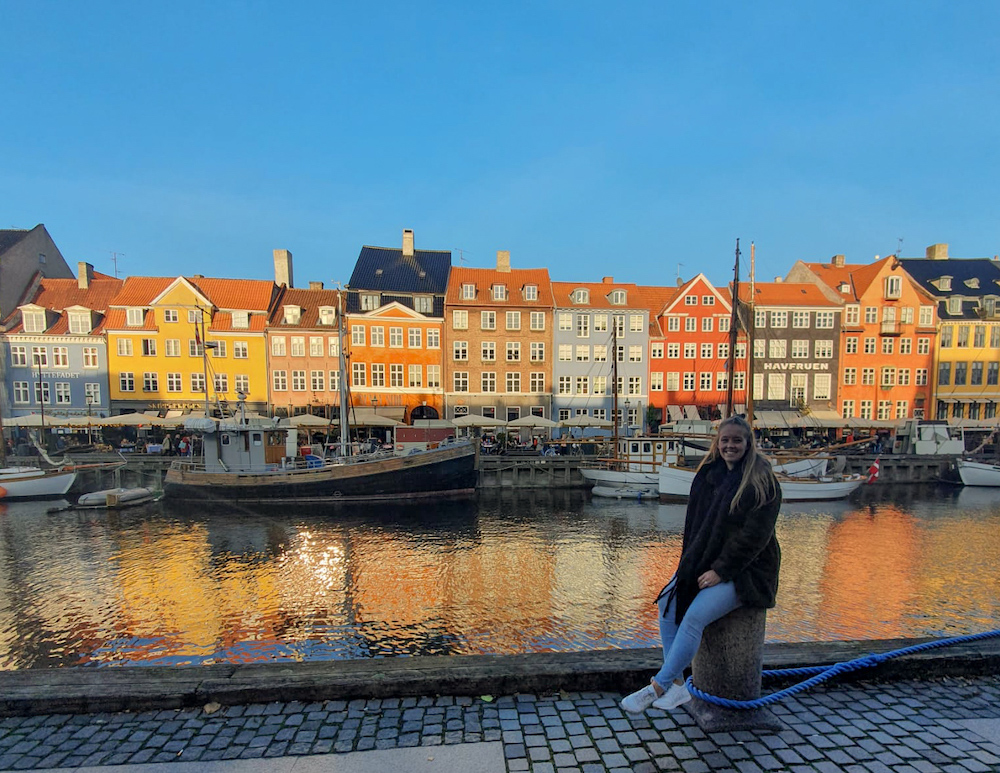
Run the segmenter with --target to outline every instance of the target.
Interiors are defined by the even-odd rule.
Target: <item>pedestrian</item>
[[[781,489],[769,463],[755,448],[749,423],[738,415],[723,420],[706,456],[699,467],[692,485],[686,514],[681,555],[676,572],[657,598],[664,663],[649,684],[621,700],[624,710],[639,714],[651,706],[669,711],[691,698],[682,681],[683,672],[693,660],[705,627],[739,607],[773,608],[777,591],[780,551],[774,530],[781,501]]]
[[[188,456],[190,447],[190,444],[187,435],[182,436],[178,444],[177,450],[179,455],[183,457]]]

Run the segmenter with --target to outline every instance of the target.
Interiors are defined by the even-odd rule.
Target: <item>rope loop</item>
[[[884,653],[873,653],[848,661],[841,662],[828,667],[822,666],[767,670],[761,674],[765,677],[780,677],[812,675],[812,677],[782,690],[757,699],[743,701],[724,698],[706,693],[695,686],[690,676],[684,684],[692,695],[708,703],[730,709],[749,710],[767,706],[815,686],[836,676],[864,668],[873,668],[884,662],[894,658],[952,645],[991,638],[1000,637],[1000,629],[981,633],[937,640],[914,645]]]

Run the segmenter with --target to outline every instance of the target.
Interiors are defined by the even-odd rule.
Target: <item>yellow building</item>
[[[207,394],[210,410],[234,408],[240,393],[245,394],[248,409],[266,412],[268,400],[267,361],[265,329],[279,290],[271,281],[196,277],[130,277],[110,304],[105,328],[108,340],[109,382],[112,413],[153,410],[203,410]]]

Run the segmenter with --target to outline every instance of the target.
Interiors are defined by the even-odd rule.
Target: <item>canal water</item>
[[[673,571],[680,551],[684,506],[587,498],[579,491],[482,493],[477,501],[399,506],[288,506],[210,509],[161,502],[122,512],[86,511],[48,512],[54,503],[0,503],[0,668],[7,670],[85,665],[160,665],[323,660],[430,654],[496,654],[646,647],[659,644],[654,599]],[[768,639],[783,642],[961,635],[1000,628],[1000,490],[874,486],[847,502],[784,505],[777,527],[783,551],[778,607],[768,617]]]

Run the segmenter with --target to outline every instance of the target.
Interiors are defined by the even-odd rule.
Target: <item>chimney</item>
[[[843,254],[833,255],[832,261],[832,265],[839,268],[845,266],[845,257]]]
[[[88,289],[93,278],[93,265],[82,261],[78,263],[78,288],[82,290]]]
[[[510,264],[510,252],[505,250],[497,250],[497,271],[505,273],[510,273],[511,269]]]
[[[948,243],[939,243],[926,247],[926,259],[933,260],[948,260]]]
[[[309,281],[309,290],[324,290],[324,283],[321,281]]]
[[[275,272],[275,284],[279,285],[284,285],[290,288],[293,288],[293,278],[292,255],[290,251],[286,249],[276,249],[273,251]]]
[[[613,276],[606,276],[602,278],[602,283],[605,284],[613,284],[614,280]]]
[[[777,276],[775,277],[774,278],[774,283],[782,283],[783,281],[783,277],[781,276]]]
[[[412,229],[404,229],[402,233],[402,254],[404,258],[407,257],[411,258],[414,257],[414,234]]]

